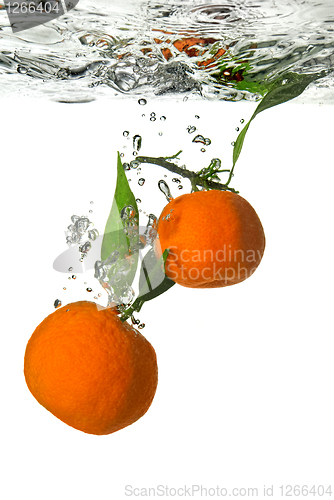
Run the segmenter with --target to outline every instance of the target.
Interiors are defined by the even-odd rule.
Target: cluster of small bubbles
[[[123,134],[124,137],[128,137],[129,135],[129,131],[124,131]]]
[[[166,116],[161,116],[160,119],[161,121],[165,121],[166,120]]]
[[[58,299],[57,298],[54,302],[54,306],[56,309],[60,307],[62,304],[62,302]]]
[[[144,178],[140,178],[138,181],[138,184],[141,186],[143,186],[145,182],[145,179]]]
[[[141,199],[138,198],[134,201],[136,201],[136,203],[141,203]]]
[[[196,127],[194,126],[189,125],[187,128],[188,133],[191,134],[195,132],[196,131]]]
[[[123,169],[126,171],[131,169],[130,164],[128,163],[123,163]]]
[[[173,182],[180,184],[181,180],[180,182],[180,179],[176,178],[173,178],[172,181]]]
[[[147,104],[147,100],[143,98],[140,98],[138,101],[139,104],[141,105],[145,105]]]
[[[92,288],[88,287],[86,289],[87,292],[92,292],[93,291]]]
[[[200,151],[202,152],[206,152],[206,149],[205,148],[201,148]]]
[[[240,121],[241,124],[245,122],[244,121],[246,120],[242,119]]]
[[[72,224],[67,229],[70,234],[66,237],[66,242],[70,245],[77,244],[81,244],[81,246],[79,249],[85,256],[91,247],[90,241],[82,242],[85,237],[92,241],[96,239],[99,234],[96,229],[89,229],[93,223],[85,216],[81,216],[81,217],[73,215],[71,218]],[[88,211],[92,213],[92,210]],[[80,250],[81,247],[83,250]]]

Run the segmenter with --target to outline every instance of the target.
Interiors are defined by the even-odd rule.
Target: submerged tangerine
[[[252,206],[238,194],[227,191],[212,190],[208,191],[199,191],[179,196],[168,203],[163,210],[157,223],[157,237],[154,243],[156,257],[160,258],[165,249],[170,249],[166,260],[165,269],[166,275],[180,285],[193,288],[209,288],[229,286],[243,281],[253,274],[260,263],[265,249],[265,235],[260,219]]]
[[[99,306],[92,302],[80,301],[58,309],[43,320],[33,333],[27,344],[24,362],[24,373],[29,390],[40,404],[65,423],[86,433],[100,435],[113,433],[133,423],[143,416],[151,405],[156,391],[158,376],[156,354],[151,344],[140,333],[127,323],[123,323],[113,310]]]

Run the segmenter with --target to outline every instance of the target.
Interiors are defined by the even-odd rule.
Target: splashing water
[[[144,94],[150,97],[171,93],[178,94],[189,93],[199,98],[220,99],[234,101],[245,99],[253,101],[259,99],[261,91],[259,83],[272,81],[286,71],[309,73],[326,70],[327,76],[313,84],[307,94],[308,101],[334,102],[330,88],[334,63],[334,16],[332,0],[261,0],[226,0],[222,3],[215,0],[115,0],[108,2],[101,0],[80,0],[76,7],[66,14],[43,25],[13,35],[5,8],[0,10],[0,27],[1,35],[0,68],[1,95],[47,96],[61,102],[88,102],[102,96],[109,97]],[[145,104],[145,99],[140,98],[140,104]]]

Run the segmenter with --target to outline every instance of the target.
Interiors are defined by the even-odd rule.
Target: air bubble
[[[138,152],[137,151],[133,151],[133,156],[137,156],[138,154]]]
[[[140,178],[138,181],[138,184],[141,186],[143,186],[145,182],[145,179],[144,178]]]
[[[167,184],[164,180],[160,180],[158,183],[158,186],[161,192],[165,195],[168,202],[170,202],[173,198],[170,192],[169,186]]]
[[[129,135],[129,131],[124,131],[123,134],[124,137],[128,137]]]
[[[201,151],[202,152],[206,152],[206,149],[205,148],[201,148],[200,152]]]
[[[178,183],[179,184],[181,182],[180,179],[174,178],[173,177],[172,182]]]
[[[143,98],[142,98],[138,100],[138,103],[141,105],[145,105],[147,104],[147,100]]]
[[[156,121],[156,117],[155,116],[151,116],[150,119],[150,121]]]
[[[72,275],[72,279],[76,279],[77,278],[76,275]]]
[[[138,325],[138,329],[142,329],[146,326],[144,325],[146,324],[142,323]]]
[[[234,140],[233,142],[232,140],[231,145],[234,146],[235,144]]]
[[[142,137],[138,134],[133,137],[133,149],[137,151],[139,151],[141,149],[142,143]]]
[[[244,123],[244,121],[246,120],[242,119],[241,118],[240,123]]]
[[[66,287],[63,287],[63,290],[66,290]]]
[[[188,133],[191,134],[195,132],[196,131],[196,127],[194,126],[189,125],[187,128]]]
[[[166,120],[166,116],[161,116],[160,119],[161,121],[165,121]]]
[[[239,127],[236,127],[235,131],[236,130],[238,132],[240,130]]]
[[[62,304],[62,302],[58,299],[57,298],[54,302],[54,306],[56,309],[60,307]]]
[[[128,163],[123,163],[123,169],[126,171],[131,169],[130,164]]]
[[[180,185],[178,187],[179,190],[183,189],[183,187],[184,186]]]
[[[70,271],[74,270],[73,269],[73,267],[71,267],[67,270]]]
[[[134,201],[136,201],[136,203],[141,203],[141,199],[138,198]]]
[[[195,115],[196,120],[197,119],[200,119],[200,116],[199,115]]]
[[[86,289],[87,292],[92,292],[93,291],[92,288],[88,287]]]
[[[163,134],[163,132],[161,131],[157,134],[160,136],[164,135]]]

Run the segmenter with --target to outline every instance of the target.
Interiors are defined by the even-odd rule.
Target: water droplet
[[[124,137],[128,137],[129,135],[129,131],[124,131],[123,134]]]
[[[172,181],[179,184],[181,182],[180,179],[174,178],[173,177]]]
[[[74,270],[73,269],[73,267],[71,267],[67,270],[70,271]]]
[[[142,98],[138,100],[138,103],[141,105],[145,105],[147,104],[147,100],[143,98]]]
[[[72,275],[72,279],[76,279],[76,275]]]
[[[209,138],[205,138],[201,135],[196,135],[198,136],[195,136],[192,142],[197,143],[201,143],[205,145],[209,145],[211,144],[211,140]]]
[[[124,153],[120,153],[120,157],[124,157]]]
[[[238,132],[240,130],[239,127],[236,127],[235,131],[236,130]]]
[[[202,152],[206,152],[206,149],[205,148],[201,148],[200,152],[201,151]]]
[[[150,115],[151,117],[155,117],[156,115],[156,113],[155,112],[151,112]]]
[[[150,119],[150,121],[156,121],[156,117],[155,116],[151,116]]]
[[[88,287],[86,289],[87,292],[92,292],[92,288]]]
[[[19,65],[17,68],[17,71],[21,74],[26,74],[28,72],[28,68]]]
[[[133,151],[133,156],[137,156],[138,154],[138,152],[137,151]]]
[[[123,163],[123,168],[126,172],[126,170],[130,170],[130,168],[131,168],[129,163]]]
[[[246,120],[242,119],[241,118],[240,123],[244,123],[244,121]]]
[[[165,195],[168,202],[172,200],[173,198],[170,192],[169,186],[167,184],[164,180],[160,180],[158,183],[158,186],[161,192]]]
[[[130,168],[135,169],[140,165],[140,162],[137,160],[132,160],[130,163]]]
[[[161,116],[160,119],[161,121],[165,121],[166,120],[166,116]]]
[[[189,125],[187,128],[188,133],[190,134],[196,131],[196,127],[194,126]]]
[[[144,178],[140,178],[138,181],[138,184],[141,186],[143,186],[145,182],[145,179]]]
[[[233,142],[232,140],[231,145],[234,146],[235,144],[234,140]]]
[[[60,307],[62,304],[62,302],[58,299],[57,298],[54,302],[54,306],[56,309]]]
[[[184,186],[180,185],[178,187],[179,190],[183,189],[183,187]]]
[[[136,201],[136,203],[141,203],[141,199],[137,198]]]
[[[133,149],[137,151],[139,151],[141,149],[142,143],[142,137],[138,134],[133,137]]]

